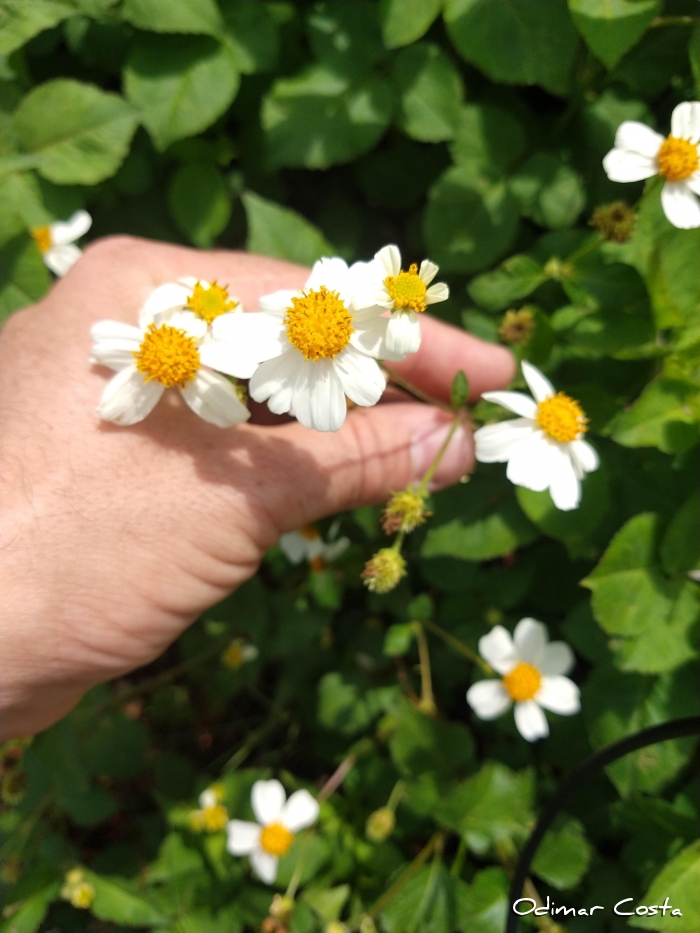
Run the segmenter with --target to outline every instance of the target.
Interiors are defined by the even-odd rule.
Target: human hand
[[[111,372],[89,364],[91,324],[107,318],[134,323],[139,309],[154,286],[187,275],[228,284],[249,310],[261,296],[280,289],[303,287],[309,270],[284,262],[240,253],[199,251],[127,238],[99,240],[39,304],[14,315],[0,337],[0,392],[2,440],[3,544],[0,706],[3,739],[39,731],[66,714],[90,686],[119,676],[156,658],[199,614],[254,574],[264,553],[283,533],[337,511],[386,500],[390,493],[423,476],[450,426],[449,413],[404,399],[369,409],[353,408],[339,433],[315,433],[296,423],[244,424],[223,431],[190,413],[176,392],[168,392],[145,422],[125,429],[100,421],[94,411]],[[509,353],[423,315],[422,349],[392,369],[434,398],[448,400],[452,378],[459,368],[468,373],[473,395],[507,385],[515,369]],[[459,429],[433,478],[432,489],[451,484],[473,466],[473,440],[466,429]]]

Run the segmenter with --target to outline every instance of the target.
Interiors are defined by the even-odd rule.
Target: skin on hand
[[[451,420],[447,412],[406,400],[351,410],[342,431],[320,435],[293,422],[263,425],[250,423],[223,430],[202,421],[171,390],[143,423],[127,429],[99,421],[95,410],[111,372],[89,364],[91,324],[108,318],[133,323],[152,288],[185,275],[226,283],[246,308],[256,308],[260,295],[304,285],[309,270],[289,263],[241,253],[198,251],[119,236],[97,242],[39,304],[14,314],[0,334],[0,416],[3,525],[2,530],[0,722],[4,739],[43,730],[68,712],[90,687],[153,661],[203,611],[253,575],[263,555],[280,534],[337,511],[386,500],[391,492],[421,477],[440,445]],[[509,384],[515,362],[506,350],[483,342],[424,315],[422,349],[394,369],[433,397],[448,400],[454,371],[465,369],[474,395]],[[454,482],[473,466],[473,444],[467,431],[458,430],[432,484],[436,489]]]

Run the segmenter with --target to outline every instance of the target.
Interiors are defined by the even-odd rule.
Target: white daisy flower
[[[150,294],[141,311],[141,315],[145,315],[157,323],[167,320],[172,314],[183,311],[190,311],[207,324],[210,329],[214,320],[225,314],[243,312],[243,306],[238,298],[230,294],[228,287],[219,285],[216,280],[211,282],[190,277],[184,277],[174,282],[165,283],[157,288]]]
[[[222,654],[221,659],[223,664],[231,669],[236,670],[246,663],[252,662],[258,658],[259,652],[258,647],[239,638],[234,638]]]
[[[492,720],[503,714],[515,703],[514,717],[517,729],[526,740],[531,742],[550,734],[543,708],[562,715],[572,715],[580,711],[580,694],[578,686],[565,676],[576,663],[572,650],[564,641],[548,642],[548,633],[545,625],[531,618],[524,618],[516,626],[513,637],[503,626],[498,625],[478,641],[479,653],[502,678],[483,680],[472,685],[466,694],[467,702],[481,720]]]
[[[386,345],[390,352],[404,355],[418,351],[421,340],[421,330],[418,314],[426,310],[428,305],[446,300],[449,296],[449,287],[444,283],[431,284],[440,267],[425,258],[419,268],[413,263],[406,272],[401,269],[401,253],[396,245],[387,245],[376,253],[374,259],[368,263],[356,263],[352,268],[357,280],[356,305],[359,309],[376,305],[391,312],[386,335]]]
[[[257,823],[235,820],[229,821],[227,849],[233,856],[249,855],[252,868],[260,879],[269,885],[275,882],[279,858],[287,854],[297,832],[312,825],[318,817],[319,805],[307,790],[295,791],[287,801],[285,791],[280,781],[256,781],[252,787],[251,802]]]
[[[644,124],[634,121],[624,121],[617,130],[614,147],[604,158],[603,165],[609,179],[619,182],[639,181],[661,173],[666,179],[661,196],[662,205],[667,218],[676,227],[685,229],[700,227],[700,203],[695,195],[700,195],[700,102],[683,102],[674,109],[671,120],[671,134],[665,138]]]
[[[117,373],[106,387],[97,410],[101,418],[124,426],[139,423],[153,410],[166,388],[178,388],[188,406],[203,419],[220,427],[227,427],[247,420],[251,416],[231,382],[217,372],[221,348],[216,342],[207,339],[208,323],[191,310],[170,311],[154,319],[152,308],[147,301],[142,310],[138,327],[114,321],[103,321],[94,325],[91,332],[93,343],[91,362],[108,367]],[[253,315],[231,314],[235,321],[229,332],[239,340],[232,339],[226,349],[226,371],[241,378],[250,377],[257,363],[245,349],[246,320]]]
[[[346,536],[332,541],[334,536],[331,530],[328,543],[324,541],[315,525],[309,524],[296,531],[284,534],[279,538],[279,544],[287,559],[293,564],[298,564],[307,559],[313,570],[318,571],[323,570],[327,564],[336,559],[346,550],[350,543]]]
[[[32,236],[41,254],[45,264],[56,276],[63,277],[82,255],[82,251],[74,242],[87,233],[92,224],[92,218],[86,210],[77,210],[66,222],[55,222],[32,230]]]
[[[206,831],[211,832],[216,832],[222,829],[227,825],[228,815],[226,810],[222,803],[224,796],[224,789],[222,785],[216,784],[203,791],[199,796],[198,801],[200,809],[191,811],[188,817],[189,828],[196,832]]]
[[[260,363],[249,383],[250,396],[258,402],[267,401],[269,409],[277,414],[290,413],[305,426],[321,431],[335,431],[341,428],[347,415],[346,396],[359,406],[370,406],[377,403],[385,388],[386,380],[377,362],[377,358],[399,359],[386,349],[387,320],[378,317],[379,308],[356,312],[353,300],[353,275],[342,258],[320,259],[314,266],[304,289],[300,291],[283,290],[261,298],[259,314],[247,315],[251,325],[247,347]],[[223,344],[235,342],[234,323],[235,315],[225,315],[213,322],[213,337]],[[221,363],[222,372],[232,372]]]
[[[598,455],[591,445],[581,438],[587,429],[587,419],[578,402],[561,391],[557,393],[543,374],[530,363],[522,361],[522,371],[534,399],[520,392],[494,391],[482,393],[482,398],[504,406],[521,417],[482,427],[474,434],[476,459],[481,462],[507,462],[507,477],[513,483],[535,491],[549,490],[555,506],[562,510],[572,510],[580,504],[582,478],[599,467]]]

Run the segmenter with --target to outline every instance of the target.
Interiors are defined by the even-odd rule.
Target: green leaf
[[[148,900],[134,890],[121,879],[109,879],[87,870],[83,869],[84,879],[95,888],[95,897],[91,907],[91,912],[100,919],[126,925],[143,927],[156,925],[161,926],[167,922],[167,917]]]
[[[7,914],[5,919],[0,922],[0,933],[36,933],[45,918],[51,903],[58,895],[60,886],[59,882],[54,882],[31,894],[19,905],[11,904],[5,905],[12,908],[12,912]]]
[[[79,826],[95,826],[110,818],[119,808],[117,800],[111,793],[101,786],[91,786],[85,789],[76,787],[64,780],[59,791],[58,800],[60,805],[67,813],[75,824]]]
[[[33,240],[26,236],[18,236],[3,245],[0,251],[0,322],[12,313],[37,301],[48,291],[52,279]]]
[[[566,95],[576,46],[576,34],[570,19],[565,0],[548,0],[547,4],[538,0],[446,0],[445,19],[448,33],[461,55],[495,81],[516,84],[538,84],[555,94]]]
[[[420,777],[429,772],[439,779],[453,778],[456,774],[463,773],[472,762],[474,751],[473,741],[465,726],[456,722],[442,722],[427,717],[406,701],[402,701],[396,716],[396,730],[392,733],[389,743],[392,758],[399,771],[406,777]]]
[[[592,849],[586,838],[583,825],[576,819],[568,818],[563,820],[546,834],[536,853],[532,866],[534,873],[558,890],[565,890],[576,887],[588,868],[591,859]]]
[[[631,49],[640,39],[653,19],[661,10],[662,4],[656,0],[568,0],[571,14],[574,23],[589,47],[609,69],[613,69],[625,53]]]
[[[534,789],[534,775],[531,771],[513,772],[499,762],[486,762],[477,774],[460,784],[436,807],[435,818],[461,834],[471,849],[482,856],[495,843],[506,838],[521,839],[526,836],[531,819]]]
[[[248,190],[242,196],[248,223],[247,249],[251,252],[291,261],[310,266],[321,257],[334,255],[334,250],[319,230],[303,217],[292,210],[281,206]]]
[[[35,35],[58,24],[76,13],[75,9],[70,3],[59,0],[9,0],[0,0],[0,55],[7,55],[19,48]]]
[[[349,884],[344,884],[331,888],[306,888],[303,893],[302,898],[315,912],[324,923],[330,923],[338,920],[351,891]]]
[[[124,0],[122,15],[125,20],[140,29],[162,33],[202,34],[217,37],[221,35],[223,24],[220,12],[215,0]]]
[[[463,928],[459,920],[465,913],[469,890],[467,884],[460,879],[453,878],[439,861],[434,861],[432,865],[422,867],[415,875],[395,896],[380,915],[383,929],[390,933],[451,933],[455,930]]]
[[[450,145],[450,152],[455,163],[469,169],[475,177],[483,176],[498,181],[520,158],[525,148],[526,138],[522,124],[512,112],[500,106],[479,103],[464,105],[460,110],[455,136]]]
[[[455,928],[473,933],[503,933],[507,919],[509,880],[504,870],[497,867],[489,867],[477,873],[469,886],[469,890],[461,907],[461,913]]]
[[[397,657],[407,654],[412,644],[415,634],[415,626],[411,623],[402,623],[390,626],[385,635],[383,649],[383,653],[390,657]]]
[[[490,311],[504,310],[517,300],[526,297],[548,279],[541,264],[526,254],[516,254],[505,261],[495,270],[485,273],[473,279],[468,286],[468,293],[477,304]]]
[[[683,573],[700,567],[700,538],[698,534],[698,516],[700,512],[700,495],[696,490],[678,510],[673,517],[663,537],[660,549],[660,556],[664,569],[669,573]]]
[[[408,45],[420,39],[427,31],[440,12],[444,0],[382,0],[380,11],[382,34],[384,44],[387,49],[394,49]]]
[[[422,142],[438,142],[451,139],[455,136],[460,119],[463,90],[461,78],[453,64],[437,45],[423,42],[411,46],[397,55],[394,67],[394,75],[399,95],[398,124],[407,135]]]
[[[231,214],[231,195],[219,170],[209,163],[194,163],[181,166],[173,177],[168,194],[168,200],[171,212],[179,229],[197,246],[205,249],[211,247],[216,237],[225,229]]]
[[[163,882],[177,881],[190,874],[200,875],[204,865],[203,858],[199,851],[186,845],[181,835],[175,832],[171,832],[162,840],[158,853],[157,859],[149,866],[148,879],[148,884],[156,884]],[[250,789],[246,788],[249,797]],[[227,803],[229,799],[227,794]]]
[[[641,395],[631,407],[621,413],[612,421],[607,430],[616,442],[627,447],[657,447],[665,453],[677,453],[693,447],[698,441],[698,424],[700,409],[700,392],[696,384],[662,376],[647,385]]]
[[[379,5],[373,0],[353,0],[352,4],[344,0],[321,0],[313,4],[307,23],[310,43],[314,55],[328,70],[351,79],[360,79],[366,77],[371,68],[385,55],[380,32]]]
[[[102,714],[96,723],[92,724],[89,734],[82,739],[86,765],[94,774],[103,774],[117,781],[130,780],[142,772],[146,765],[146,756],[148,748],[148,738],[145,728],[140,722],[129,719],[120,713]]]
[[[324,66],[312,66],[297,76],[277,80],[263,100],[261,116],[270,162],[276,166],[302,166],[315,169],[353,160],[374,147],[388,127],[393,111],[393,96],[391,84],[385,79],[372,76],[360,81],[353,82]]]
[[[126,96],[137,109],[157,148],[163,150],[175,141],[201,132],[211,125],[228,107],[235,97],[239,86],[239,77],[233,56],[227,47],[207,37],[163,36],[143,36],[135,41],[124,74]]]
[[[76,184],[93,185],[114,174],[126,156],[138,121],[133,110],[119,95],[105,92],[94,86],[63,77],[35,87],[22,100],[14,114],[14,125],[20,147],[25,151],[38,156],[37,169],[43,177],[58,184]]]
[[[487,185],[479,184],[468,167],[459,165],[447,170],[431,189],[423,221],[424,234],[429,253],[445,272],[471,273],[496,261],[509,250],[517,234],[518,224],[517,206],[504,185],[499,183]]]
[[[532,155],[511,179],[509,185],[510,190],[518,202],[522,214],[540,225],[554,229],[563,229],[573,225],[584,207],[586,198],[579,175],[568,165],[550,153],[540,152]]]
[[[225,26],[224,33],[224,40],[231,50],[236,67],[241,74],[250,74],[272,70],[277,62],[280,42],[277,20],[268,6],[264,3],[240,2],[229,2],[224,5],[222,12]]]
[[[451,407],[456,411],[464,407],[467,403],[469,395],[469,382],[463,370],[459,370],[453,378],[451,389]]]
[[[645,916],[635,916],[629,922],[629,926],[665,933],[693,933],[700,928],[700,839],[678,853],[661,871],[653,880],[648,891],[638,903],[647,906],[668,904],[674,909]]]
[[[366,700],[357,684],[343,678],[339,672],[330,672],[322,677],[318,685],[318,703],[317,718],[323,727],[340,732],[345,735],[353,735],[367,728],[379,711],[373,708]]]

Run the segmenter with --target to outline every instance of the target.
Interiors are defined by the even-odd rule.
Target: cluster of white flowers
[[[420,346],[420,324],[417,316],[429,304],[449,297],[446,284],[429,286],[438,268],[427,260],[402,272],[400,254],[396,246],[386,246],[369,262],[349,266],[339,257],[318,260],[304,288],[298,291],[284,290],[260,298],[260,312],[246,315],[240,302],[218,283],[186,278],[159,286],[149,297],[139,314],[138,327],[114,321],[101,321],[92,328],[92,362],[113,369],[117,374],[105,389],[98,411],[102,418],[122,425],[134,425],[149,414],[167,388],[177,388],[193,412],[223,428],[249,419],[240,389],[228,378],[249,379],[249,393],[256,402],[267,402],[272,413],[293,415],[304,426],[321,431],[336,431],[343,426],[347,410],[346,398],[361,407],[377,404],[387,383],[377,360],[400,360]]]

